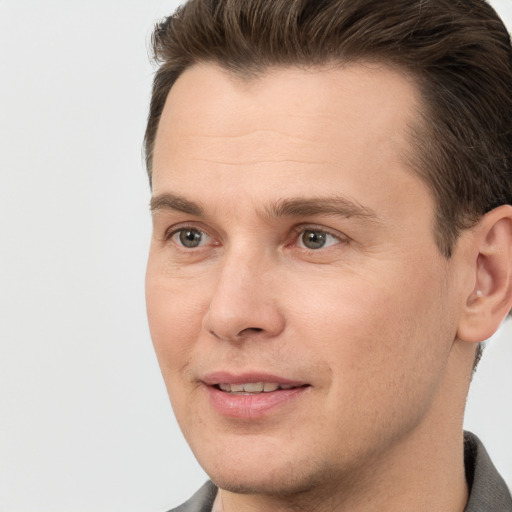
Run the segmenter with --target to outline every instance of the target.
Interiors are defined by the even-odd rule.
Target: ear
[[[512,205],[503,205],[487,213],[482,218],[473,230],[474,237],[471,244],[471,249],[473,261],[471,271],[474,276],[474,284],[470,293],[467,298],[459,323],[457,335],[460,340],[475,343],[484,341],[494,334],[512,307]]]

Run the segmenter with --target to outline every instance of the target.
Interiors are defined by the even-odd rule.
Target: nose
[[[285,324],[285,318],[279,306],[276,294],[276,271],[271,272],[261,259],[253,258],[249,260],[243,257],[233,255],[230,259],[226,260],[221,270],[212,295],[209,307],[203,318],[203,328],[218,339],[233,342],[256,338],[261,339],[269,339],[277,336],[283,331]]]

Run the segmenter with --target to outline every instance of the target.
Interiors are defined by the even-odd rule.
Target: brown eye
[[[324,231],[320,230],[316,230],[308,229],[303,232],[300,238],[300,242],[302,246],[308,249],[314,250],[323,248],[338,243],[339,241],[336,237]]]
[[[176,234],[180,244],[187,248],[195,248],[201,245],[203,238],[203,233],[196,229],[192,229],[183,229],[177,232]]]

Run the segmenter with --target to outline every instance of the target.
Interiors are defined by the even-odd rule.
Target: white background
[[[143,282],[150,227],[148,209],[149,191],[140,153],[152,76],[146,47],[154,22],[175,9],[177,0],[0,0],[0,512],[162,512],[186,499],[206,478],[189,452],[174,421],[152,349],[145,318]],[[512,327],[506,326],[488,348],[469,399],[466,426],[481,436],[505,478],[512,484]],[[498,0],[493,3],[512,28],[512,0]]]

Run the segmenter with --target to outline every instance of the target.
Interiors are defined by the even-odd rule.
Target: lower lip
[[[212,405],[221,415],[232,418],[243,419],[258,419],[279,408],[302,395],[308,388],[306,386],[284,390],[277,390],[272,392],[249,394],[237,394],[224,392],[212,386],[207,386],[207,388]]]

